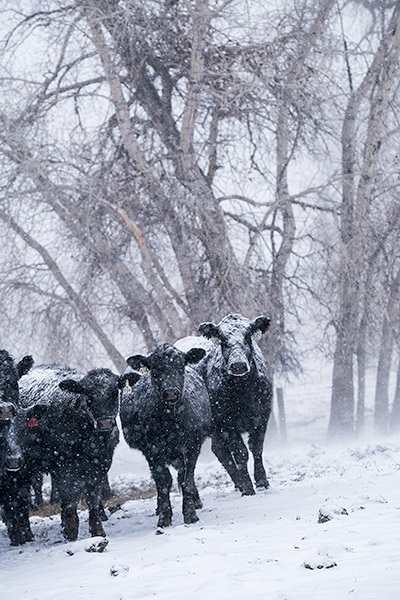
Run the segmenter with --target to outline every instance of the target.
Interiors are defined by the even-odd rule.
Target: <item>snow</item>
[[[286,388],[289,445],[276,446],[266,443],[264,456],[271,487],[251,497],[243,497],[234,490],[227,475],[211,453],[209,441],[205,444],[197,469],[197,480],[204,506],[198,513],[200,521],[194,525],[184,526],[181,511],[181,496],[176,489],[171,495],[174,510],[173,525],[162,532],[156,530],[155,497],[129,500],[111,514],[105,525],[108,545],[100,538],[89,538],[86,511],[82,515],[78,542],[66,543],[61,536],[59,516],[30,518],[36,540],[22,547],[10,547],[2,522],[0,526],[0,598],[7,600],[90,600],[140,600],[150,597],[162,600],[196,599],[219,600],[267,599],[272,600],[339,600],[348,598],[362,600],[393,600],[398,598],[400,586],[400,441],[368,438],[349,444],[325,445],[324,440],[329,402],[328,371]],[[121,495],[131,488],[152,487],[146,460],[122,441],[117,449],[110,475],[113,489]]]

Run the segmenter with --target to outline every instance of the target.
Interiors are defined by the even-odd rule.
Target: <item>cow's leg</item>
[[[68,541],[75,541],[78,536],[79,521],[77,513],[77,506],[78,498],[75,502],[71,499],[65,501],[61,495],[61,521],[62,533],[64,537]]]
[[[53,475],[53,480],[55,483],[60,497],[61,511],[61,527],[64,538],[68,541],[75,541],[78,536],[79,521],[77,511],[77,506],[81,493],[81,487],[70,477],[62,480]]]
[[[28,483],[27,482],[19,485],[18,491],[16,495],[16,508],[17,516],[19,527],[22,532],[23,537],[25,542],[33,541],[34,537],[31,530],[29,518],[29,513],[30,491]]]
[[[196,513],[196,499],[202,506],[194,480],[194,472],[198,456],[200,452],[200,446],[196,446],[196,448],[189,453],[184,453],[178,473],[178,482],[182,490],[183,499],[182,510],[185,524],[196,523],[199,519]]]
[[[236,488],[239,489],[238,470],[229,448],[227,444],[227,433],[221,431],[215,433],[212,437],[212,451],[216,456],[219,461],[228,473],[232,480]]]
[[[198,491],[197,487],[193,481],[193,497],[195,509],[199,509],[203,508],[203,504]],[[180,488],[182,489],[182,484],[184,480],[185,475],[185,471],[183,463],[183,461],[178,468],[178,483]]]
[[[109,485],[108,475],[106,474],[103,480],[103,481],[101,489],[101,497],[99,505],[100,517],[103,522],[108,520],[107,514],[106,514],[103,502],[111,498],[113,494],[111,488],[110,483]]]
[[[102,522],[108,521],[108,517],[105,511],[105,508],[102,500],[100,500],[99,505],[99,512],[101,521],[104,521]]]
[[[113,494],[111,488],[108,478],[107,474],[104,478],[102,485],[101,494],[101,498],[103,501],[107,500],[111,498]]]
[[[2,514],[3,520],[6,526],[11,545],[15,546],[20,545],[33,540],[33,535],[30,527],[29,516],[30,493],[28,484],[19,484],[17,487],[12,484],[4,496],[4,500],[2,504]]]
[[[263,464],[262,455],[264,441],[266,429],[266,426],[253,429],[249,434],[249,446],[254,458],[254,475],[256,487],[261,488],[268,488],[269,484]]]
[[[157,501],[158,527],[166,527],[170,525],[172,520],[172,509],[170,501],[170,491],[172,484],[172,478],[169,470],[162,460],[152,456],[148,457],[146,456],[157,490]]]
[[[43,505],[43,496],[42,492],[43,480],[43,474],[40,472],[36,472],[32,477],[31,484],[33,489],[34,495],[34,506],[38,507]]]
[[[50,500],[50,504],[55,504],[60,502],[60,498],[56,483],[55,482],[53,477],[51,477],[51,485]]]
[[[105,537],[105,532],[102,525],[102,522],[100,510],[101,499],[100,501],[101,493],[101,486],[99,482],[97,482],[87,486],[86,495],[86,500],[88,505],[89,513],[89,531],[92,537],[101,536]]]
[[[203,507],[203,503],[200,497],[199,492],[195,484],[194,485],[194,490],[193,495],[195,508],[198,509],[204,508]]]
[[[247,464],[249,454],[246,446],[239,432],[230,432],[228,442],[231,453],[237,466],[237,476],[238,486],[242,493],[242,495],[254,495],[255,493],[251,479],[249,475]]]

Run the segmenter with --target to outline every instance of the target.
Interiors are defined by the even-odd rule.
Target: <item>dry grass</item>
[[[111,498],[103,502],[105,508],[110,510],[111,513],[119,509],[121,505],[130,500],[145,499],[155,497],[156,493],[156,489],[155,484],[151,483],[141,488],[133,486],[124,494],[114,493]],[[38,507],[32,507],[30,511],[30,516],[49,517],[60,513],[60,504],[58,503],[52,504],[46,503]],[[83,510],[87,509],[87,504],[81,501],[78,505],[78,510]]]

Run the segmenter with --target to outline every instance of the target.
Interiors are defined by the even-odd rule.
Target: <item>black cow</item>
[[[85,496],[89,510],[89,531],[92,536],[105,536],[99,511],[101,488],[111,464],[114,450],[119,436],[116,420],[119,406],[119,390],[124,384],[129,375],[119,376],[106,369],[91,370],[85,375],[70,368],[53,365],[45,365],[33,369],[30,374],[22,378],[20,384],[20,402],[30,412],[23,438],[23,449],[30,462],[31,473],[49,472],[60,495],[62,532],[66,539],[72,541],[78,537],[78,525],[77,504],[81,495]]]
[[[15,407],[18,406],[19,398],[19,393],[18,382],[21,377],[30,370],[34,362],[32,356],[28,355],[16,364],[13,359],[6,350],[0,350],[0,422],[7,421],[15,416]]]
[[[256,486],[262,488],[268,488],[268,482],[262,460],[263,445],[272,402],[272,385],[267,373],[266,363],[256,341],[269,328],[270,320],[267,316],[260,316],[251,321],[239,314],[229,314],[217,325],[210,323],[199,324],[199,332],[204,336],[213,340],[216,344],[197,367],[204,379],[209,393],[213,424],[212,447],[215,454],[230,476],[237,488],[245,495],[251,495],[255,493],[247,467],[248,451],[240,434],[249,432],[248,444],[254,458],[254,474]]]
[[[194,480],[194,471],[203,441],[210,432],[211,416],[207,392],[201,377],[187,364],[198,362],[205,354],[204,349],[194,348],[185,353],[165,343],[148,356],[136,355],[127,359],[127,363],[134,369],[138,370],[143,366],[149,369],[149,373],[143,375],[128,394],[123,393],[121,404],[121,419],[124,437],[131,448],[139,449],[146,458],[157,488],[157,501],[158,527],[165,527],[171,525],[172,511],[169,494],[173,480],[167,465],[171,465],[178,470],[178,484],[182,490],[183,500],[182,512],[185,523],[193,523],[199,520],[195,508],[201,508],[202,504]]]
[[[3,520],[6,525],[9,537],[12,545],[22,544],[33,539],[29,521],[29,473],[19,445],[17,420],[25,418],[23,412],[19,407],[19,394],[18,379],[31,368],[33,361],[32,356],[26,356],[17,365],[7,351],[0,349],[0,502]]]

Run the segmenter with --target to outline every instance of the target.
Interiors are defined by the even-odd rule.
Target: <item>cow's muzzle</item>
[[[116,421],[114,417],[102,417],[97,419],[97,427],[99,431],[111,431],[116,424]]]
[[[5,466],[6,470],[12,472],[16,472],[20,470],[22,465],[22,461],[21,457],[16,456],[18,457],[7,457],[5,461]]]
[[[163,390],[163,399],[170,403],[175,403],[179,400],[180,396],[180,392],[178,388],[167,388]]]
[[[232,375],[237,376],[242,376],[248,373],[249,371],[249,367],[247,363],[245,362],[235,362],[231,364],[230,369]]]
[[[11,403],[1,403],[0,406],[0,421],[8,421],[15,417],[15,406]]]

